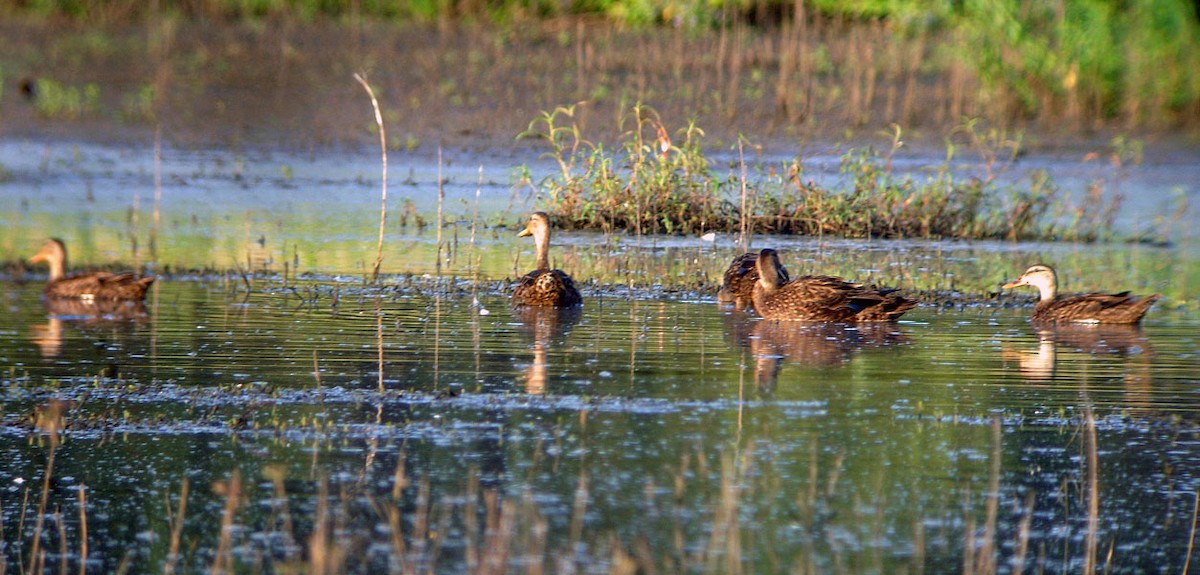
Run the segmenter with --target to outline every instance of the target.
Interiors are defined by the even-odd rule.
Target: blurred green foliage
[[[480,22],[506,26],[527,20],[584,17],[626,27],[668,26],[701,30],[743,25],[769,30],[785,29],[801,19],[816,24],[825,21],[881,23],[894,38],[933,38],[934,46],[928,60],[934,66],[962,66],[970,80],[960,86],[990,111],[989,116],[1013,119],[1037,117],[1062,119],[1084,129],[1117,117],[1128,126],[1161,127],[1193,122],[1200,117],[1200,21],[1197,4],[1186,0],[1058,0],[1051,2],[1027,2],[1019,0],[846,0],[405,0],[193,0],[186,2],[143,3],[137,0],[0,0],[0,16],[62,19],[92,25],[162,17],[204,20],[341,20],[361,18],[400,22]]]

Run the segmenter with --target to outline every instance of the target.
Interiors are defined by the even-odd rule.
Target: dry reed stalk
[[[376,307],[375,311],[376,319],[377,359],[377,367],[378,371],[377,384],[378,393],[382,394],[385,390],[384,383],[384,335],[383,324],[382,295],[375,298]]]
[[[186,476],[182,479],[180,491],[180,500],[179,507],[176,511],[172,512],[169,496],[165,496],[170,532],[169,550],[166,563],[163,568],[165,575],[172,575],[175,571],[176,564],[179,559],[179,554],[182,530],[186,511],[189,488],[189,482]]]
[[[436,263],[436,270],[440,276],[442,261],[443,205],[445,192],[444,188],[443,167],[443,150],[439,144],[438,151],[437,191],[438,189],[436,233],[436,246],[437,250]]]
[[[1010,561],[1011,573],[1020,573],[1024,572],[1024,567],[1029,548],[1029,540],[1035,500],[1035,494],[1031,492],[1027,494],[1023,515],[1019,522],[1016,536],[1017,540],[1015,546],[1016,551]]]
[[[830,499],[834,496],[839,478],[841,468],[846,454],[839,452],[836,456],[827,478],[826,491],[825,496]]]
[[[21,508],[16,536],[18,540],[23,540],[25,533],[25,522],[28,509],[30,489],[27,484],[22,499]],[[24,563],[24,559],[21,546],[17,547],[17,565]]]
[[[744,139],[739,137],[738,144],[738,149],[741,185],[740,239],[739,244],[741,251],[748,251],[750,246],[750,240],[749,235],[750,231],[749,222],[750,217],[747,211],[748,203],[747,168],[744,157]]]
[[[317,389],[319,393],[322,387],[320,372],[319,362],[318,357],[318,353],[315,348],[313,351],[313,363],[314,369],[313,371]]]
[[[287,473],[283,467],[271,467],[268,474],[273,483],[275,494],[275,503],[272,507],[272,529],[286,536],[291,545],[295,545],[294,526],[288,505],[287,494],[284,482]],[[278,527],[280,517],[282,517],[282,528]],[[294,559],[290,553],[284,559]]]
[[[515,504],[506,500],[501,502],[498,493],[494,490],[488,490],[485,494],[485,524],[484,551],[481,558],[478,573],[482,575],[488,575],[504,573],[508,560],[515,520]]]
[[[389,503],[383,508],[382,513],[387,520],[392,548],[393,560],[400,563],[400,565],[393,565],[391,570],[394,572],[398,571],[407,575],[413,573],[411,565],[404,559],[407,553],[403,535],[403,526],[400,510],[397,503]]]
[[[210,569],[210,575],[218,575],[224,573],[229,573],[233,572],[232,537],[234,518],[239,504],[241,484],[240,471],[235,469],[230,480],[223,484],[226,497],[226,502],[222,514],[219,543]]]
[[[923,518],[918,515],[913,518],[913,554],[911,562],[911,571],[918,575],[923,574],[926,561],[926,535]],[[912,509],[920,509],[920,506],[913,506]]]
[[[1098,464],[1097,441],[1094,415],[1090,406],[1085,409],[1085,435],[1087,496],[1087,509],[1088,517],[1083,574],[1092,575],[1096,572],[1097,535],[1099,514],[1098,471]]]
[[[472,216],[470,232],[468,266],[473,265],[475,258],[477,225],[479,212],[479,204],[483,179],[483,166],[481,163],[478,168],[478,177]],[[475,267],[473,277],[477,281],[479,277],[480,271],[479,267]]]
[[[87,514],[86,511],[86,493],[85,486],[82,484],[78,486],[79,500],[80,541],[79,571],[80,575],[85,575],[86,571],[86,565],[89,551],[88,544]],[[2,569],[0,569],[0,575],[2,575]]]
[[[154,199],[152,211],[152,226],[150,234],[149,247],[151,260],[157,262],[158,237],[161,217],[160,208],[162,193],[162,176],[161,125],[156,125],[154,144]]]
[[[977,536],[976,533],[976,520],[970,509],[970,494],[969,491],[963,495],[963,511],[967,516],[965,528],[965,539],[963,547],[962,564],[963,562],[963,575],[976,575],[975,568],[977,558],[976,551]]]
[[[582,538],[584,521],[590,496],[589,478],[586,472],[586,465],[581,464],[571,513],[568,549],[577,549]]]
[[[476,535],[479,531],[478,518],[478,501],[480,493],[479,473],[473,471],[469,474],[464,509],[464,537],[465,543],[464,558],[466,565],[466,572],[471,573],[477,573],[480,565],[479,551],[476,540]]]
[[[1182,575],[1187,575],[1194,546],[1197,527],[1197,519],[1200,512],[1200,490],[1197,490],[1194,494],[1195,497],[1194,502],[1193,515],[1186,555],[1185,562],[1182,571]]]
[[[52,402],[46,409],[37,414],[37,427],[39,431],[48,435],[49,447],[37,515],[35,519],[33,538],[30,554],[30,563],[27,573],[40,573],[44,555],[40,550],[41,536],[46,508],[48,504],[50,493],[50,485],[54,467],[56,454],[60,439],[59,433],[64,423],[61,411],[63,406],[58,402]],[[22,513],[22,524],[24,517],[24,507]]]
[[[740,533],[737,510],[742,487],[738,480],[737,464],[734,456],[726,453],[722,455],[719,500],[714,511],[709,537],[703,553],[704,570],[708,572],[741,573],[740,548]]]
[[[56,509],[55,513],[52,516],[56,527],[59,540],[59,575],[67,575],[68,569],[68,565],[67,561],[68,555],[68,549],[66,532],[66,528],[63,522],[63,516],[60,509]]]
[[[996,417],[992,422],[992,450],[990,460],[988,490],[986,494],[984,529],[980,546],[975,557],[974,573],[978,575],[993,575],[996,571],[996,548],[995,543],[998,505],[1000,496],[999,489],[999,483],[1001,468],[1001,445],[1002,431],[1000,418]]]
[[[377,99],[364,74],[355,73],[353,77],[365,89],[372,103],[376,123],[379,130],[382,170],[381,197],[381,209],[377,250],[377,256],[373,266],[371,283],[377,282],[383,256],[383,250],[387,208],[388,162],[387,157],[386,134],[381,111]]]
[[[6,567],[8,562],[7,545],[5,550],[0,552],[0,575],[6,575]],[[0,541],[5,541],[5,529],[2,521],[0,521]],[[0,497],[0,505],[4,500]]]
[[[313,531],[309,538],[308,545],[309,561],[309,573],[322,574],[331,573],[332,556],[333,552],[330,548],[329,537],[328,485],[326,477],[322,476],[319,481],[317,497],[317,506],[314,513],[313,524]]]
[[[744,40],[744,24],[734,23],[734,34],[731,53],[729,57],[729,74],[726,91],[726,118],[730,120],[735,118],[740,98],[739,93],[741,72],[743,63],[743,55],[742,44]]]
[[[430,536],[429,520],[431,504],[431,481],[425,476],[418,485],[418,492],[415,507],[415,516],[413,520],[413,529],[411,534],[412,544],[412,553],[417,557],[428,557],[427,547]]]

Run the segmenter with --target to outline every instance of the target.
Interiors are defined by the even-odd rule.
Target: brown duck
[[[1114,294],[1092,293],[1065,296],[1057,294],[1057,275],[1052,267],[1042,264],[1036,264],[1027,269],[1018,279],[1004,284],[1004,289],[1022,286],[1036,286],[1040,292],[1040,298],[1033,311],[1032,319],[1036,322],[1062,322],[1132,324],[1140,322],[1147,310],[1161,296],[1157,294],[1139,298],[1130,295],[1129,291]]]
[[[759,279],[753,290],[753,304],[759,315],[767,319],[854,323],[859,322],[894,321],[916,305],[916,301],[904,297],[896,293],[897,289],[878,289],[847,281],[839,277],[820,275],[808,275],[789,281],[780,272],[781,266],[777,252],[772,249],[764,249],[758,254],[757,265]]]
[[[758,282],[759,277],[757,267],[758,254],[754,252],[747,252],[734,258],[724,275],[722,285],[717,294],[718,303],[726,305],[733,304],[736,309],[744,309],[748,307],[753,307],[753,288]],[[776,269],[780,275],[780,283],[785,283],[790,280],[788,273],[784,267],[780,266]]]
[[[154,277],[139,277],[132,274],[117,274],[105,272],[96,272],[66,277],[65,272],[67,255],[64,243],[56,238],[45,241],[40,251],[29,259],[30,263],[46,262],[49,266],[50,278],[44,289],[45,297],[55,299],[78,299],[88,301],[139,301],[143,299],[148,288],[155,281]]]
[[[514,290],[511,302],[513,307],[535,306],[540,307],[564,307],[582,305],[582,299],[569,275],[559,269],[550,269],[548,254],[550,238],[550,223],[548,215],[543,212],[534,212],[525,228],[518,233],[518,237],[534,236],[536,250],[536,269],[523,276]]]

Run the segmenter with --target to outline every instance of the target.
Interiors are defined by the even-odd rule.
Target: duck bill
[[[1024,278],[1019,278],[1019,279],[1006,283],[1002,287],[1007,289],[1022,286],[1028,285]]]
[[[533,234],[529,228],[530,227],[526,227],[519,232],[518,231],[517,237],[523,237],[528,236]]]
[[[47,255],[43,253],[40,253],[33,256],[28,259],[28,263],[33,264],[47,261]]]

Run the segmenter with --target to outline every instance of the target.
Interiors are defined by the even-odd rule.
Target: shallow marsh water
[[[416,210],[431,221],[437,165],[412,169],[412,182],[391,190],[393,212],[381,285],[363,283],[379,224],[375,167],[338,157],[275,161],[167,154],[156,254],[149,253],[154,169],[143,154],[107,149],[47,147],[40,159],[8,142],[4,248],[10,261],[23,257],[49,232],[65,236],[78,264],[139,263],[164,275],[142,310],[117,309],[98,319],[85,309],[46,309],[38,298],[44,274],[11,267],[0,286],[3,413],[0,422],[0,502],[8,567],[28,566],[29,541],[52,451],[43,549],[73,565],[80,559],[80,487],[86,494],[89,569],[156,571],[171,561],[171,510],[177,511],[185,477],[190,487],[179,562],[196,571],[236,556],[245,569],[316,560],[318,550],[341,551],[351,571],[433,564],[439,572],[478,572],[486,559],[504,562],[513,570],[609,572],[630,564],[674,572],[982,572],[994,560],[1000,572],[1081,572],[1091,558],[1112,572],[1180,571],[1187,558],[1200,470],[1200,340],[1194,298],[1200,278],[1188,219],[1171,246],[846,241],[805,238],[755,238],[755,245],[780,247],[792,272],[820,271],[880,281],[936,296],[895,325],[868,328],[781,326],[714,305],[713,286],[736,250],[733,240],[556,234],[554,258],[583,281],[586,304],[578,315],[511,313],[504,280],[528,268],[533,252],[511,229],[535,203],[497,168],[478,185],[479,157],[454,162],[447,191],[449,250],[437,250],[435,231],[399,227],[396,206],[409,185]],[[1028,324],[1030,294],[996,294],[999,284],[1038,259],[1057,263],[1067,288],[1165,293],[1140,330],[1082,328],[1040,333]],[[56,449],[48,432],[60,413],[66,426]],[[481,189],[475,241],[469,240],[477,188]],[[395,521],[404,529],[400,544],[390,536]]]

